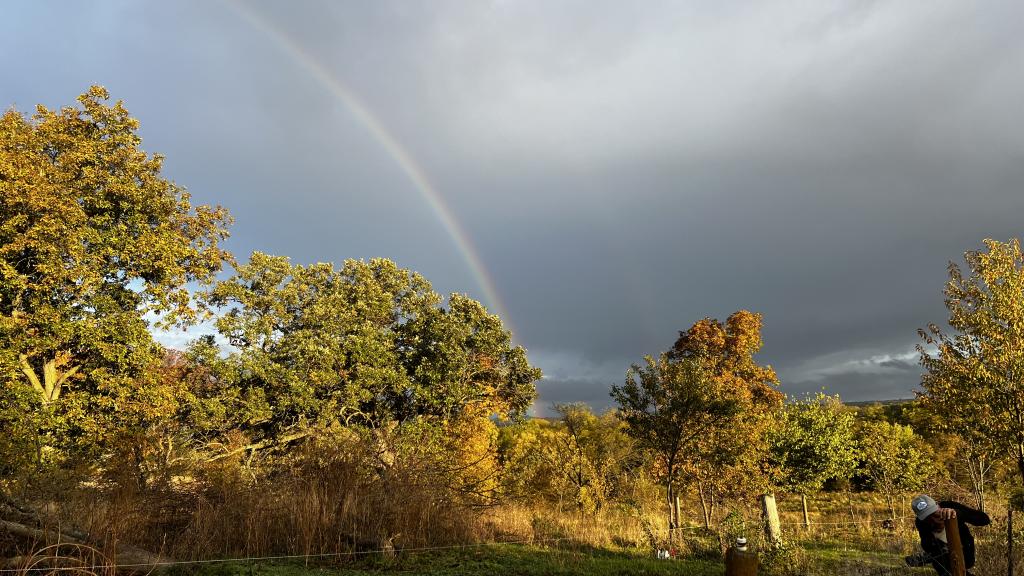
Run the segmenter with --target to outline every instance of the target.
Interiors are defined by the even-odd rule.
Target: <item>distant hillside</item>
[[[916,399],[910,398],[903,399],[876,400],[854,401],[844,401],[843,404],[854,407],[862,407],[876,405],[898,405],[912,402]]]

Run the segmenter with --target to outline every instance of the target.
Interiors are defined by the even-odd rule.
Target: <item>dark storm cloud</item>
[[[806,394],[813,394],[820,391],[830,394],[840,393],[843,400],[853,402],[875,400],[887,400],[915,398],[914,392],[920,379],[917,374],[876,374],[848,373],[835,375],[823,381],[808,381],[791,383],[787,388],[787,393],[795,397],[801,397]]]
[[[596,411],[603,411],[609,408],[612,402],[609,392],[611,386],[602,386],[603,382],[598,383],[590,380],[564,380],[544,379],[537,384],[539,399],[535,404],[533,414],[541,416],[548,416],[555,413],[555,405],[583,402],[589,405]]]
[[[678,332],[706,315],[720,318],[742,307],[765,315],[763,360],[777,368],[787,394],[826,389],[852,399],[909,397],[919,380],[916,328],[945,319],[941,292],[947,263],[987,238],[1020,237],[1024,200],[1024,135],[1015,119],[1024,95],[1024,41],[1017,31],[1024,5],[993,2],[810,2],[780,5],[569,2],[245,3],[356,95],[420,165],[460,221],[492,276],[520,341],[549,376],[539,384],[541,413],[553,402],[582,400],[606,407],[608,390],[633,362],[670,347]],[[141,119],[147,149],[168,155],[167,172],[203,201],[225,203],[237,217],[231,247],[242,255],[253,249],[290,255],[300,262],[384,255],[425,274],[441,290],[483,295],[451,239],[397,165],[357,118],[269,36],[250,25],[232,2],[59,4],[25,2],[0,24],[0,101],[28,109],[33,103],[66,104],[90,82],[105,83]]]

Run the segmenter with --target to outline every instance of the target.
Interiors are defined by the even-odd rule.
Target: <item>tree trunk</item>
[[[35,369],[31,364],[27,355],[22,354],[18,356],[22,371],[28,380],[32,388],[36,391],[44,405],[54,402],[60,397],[64,383],[78,372],[81,366],[71,366],[68,370],[61,372],[62,368],[70,363],[72,358],[69,352],[63,351],[58,353],[52,358],[43,363],[43,378],[40,379]]]
[[[675,527],[675,520],[673,510],[672,467],[669,465],[668,478],[666,483],[667,491],[668,519],[668,541],[670,545],[673,541],[673,530]]]
[[[18,537],[40,543],[60,543],[88,545],[85,541],[70,536],[65,532],[58,532],[50,530],[32,528],[18,523],[0,520],[0,532],[5,532]],[[121,544],[115,544],[114,561],[118,564],[138,564],[130,571],[138,573],[149,573],[160,563],[168,559],[144,550]]]
[[[969,472],[973,490],[976,498],[978,509],[985,513],[985,477],[990,465],[986,466],[986,459],[984,454],[977,454],[972,452],[967,459],[967,467]]]
[[[142,438],[136,440],[132,449],[132,455],[136,482],[139,490],[144,493],[147,489],[148,485],[148,481],[145,463],[145,457],[142,448]]]
[[[1022,483],[1024,483],[1024,443],[1019,443],[1017,449],[1018,447],[1018,456],[1017,460],[1019,472],[1020,472],[1021,476]]]
[[[711,513],[713,502],[709,503],[708,498],[705,494],[703,483],[698,481],[697,485],[705,528],[710,530],[711,517]]]
[[[709,502],[707,524],[706,528],[710,529],[711,525],[714,521],[714,516],[717,504],[715,494],[713,491],[709,491]]]

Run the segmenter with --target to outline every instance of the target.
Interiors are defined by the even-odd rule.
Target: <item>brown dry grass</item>
[[[117,573],[113,560],[94,547],[78,544],[59,543],[57,544],[43,545],[25,555],[10,559],[4,568],[17,571],[13,574],[20,576],[113,576]]]
[[[396,467],[387,474],[369,474],[364,462],[343,458],[314,464],[305,463],[255,481],[238,469],[212,469],[202,481],[181,481],[141,492],[131,488],[132,482],[85,486],[65,493],[61,505],[51,504],[54,524],[73,524],[88,531],[98,553],[110,554],[118,544],[130,544],[180,560],[264,556],[283,554],[310,555],[481,542],[544,542],[560,538],[587,549],[631,550],[642,555],[652,548],[652,535],[657,546],[667,545],[662,506],[655,493],[639,506],[610,505],[591,515],[547,505],[514,503],[477,509],[439,482],[424,482],[420,466]],[[906,574],[899,561],[917,548],[917,536],[911,520],[898,521],[890,530],[881,523],[889,514],[881,497],[871,494],[847,494],[816,494],[810,502],[812,528],[803,527],[799,496],[779,495],[784,534],[796,546],[779,561],[807,574],[871,574],[881,570]],[[672,543],[687,556],[718,559],[722,544],[741,532],[757,545],[760,535],[759,511],[752,501],[718,511],[715,530],[686,529]],[[975,575],[1006,574],[1005,509],[992,509],[993,527],[976,530],[979,554]],[[682,513],[689,527],[700,523],[700,510],[693,505]],[[37,552],[38,558],[47,558],[53,550]]]

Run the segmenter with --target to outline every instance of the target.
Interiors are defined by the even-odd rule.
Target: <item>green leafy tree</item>
[[[218,244],[226,237],[229,217],[223,209],[192,205],[188,193],[161,176],[162,156],[143,153],[137,123],[120,102],[108,106],[106,90],[95,86],[78,98],[80,106],[51,110],[39,105],[31,118],[12,109],[0,116],[0,367],[4,386],[32,389],[32,398],[8,390],[7,398],[19,401],[14,410],[35,412],[40,419],[29,427],[42,431],[37,446],[77,436],[101,442],[137,408],[140,412],[153,383],[145,377],[146,369],[159,361],[162,353],[148,331],[147,313],[157,314],[164,325],[188,323],[198,316],[187,285],[209,283],[229,256]]]
[[[779,484],[782,488],[800,493],[805,525],[809,524],[806,494],[821,490],[826,481],[833,479],[849,479],[857,464],[854,430],[855,419],[853,413],[844,408],[839,398],[820,393],[815,396],[791,403],[786,406],[777,425],[773,430],[770,437],[771,461],[778,473]]]
[[[578,511],[593,512],[615,502],[629,505],[639,500],[636,493],[645,487],[647,461],[626,432],[624,423],[611,411],[597,416],[584,404],[557,405],[558,419],[535,418],[501,428],[500,445],[503,484],[506,496],[513,499],[534,502],[541,499],[553,504],[560,510],[570,507]]]
[[[559,436],[564,433],[559,422],[547,419],[533,418],[504,426],[500,430],[499,449],[502,472],[501,478],[505,497],[517,501],[535,501],[539,499],[556,504],[560,508],[570,498],[563,481],[565,474],[561,452],[555,448],[559,443]]]
[[[984,251],[971,251],[964,254],[969,276],[955,263],[949,265],[949,278],[944,291],[952,332],[947,333],[934,324],[919,332],[925,343],[918,347],[926,373],[922,376],[922,402],[934,413],[945,430],[971,431],[980,438],[967,438],[970,443],[980,447],[989,444],[1014,459],[1024,483],[1024,261],[1019,240],[1014,239],[1004,243],[987,238]]]
[[[977,508],[983,511],[986,509],[986,488],[995,482],[999,476],[1005,477],[1008,470],[1012,476],[1016,473],[1016,466],[992,440],[984,430],[965,428],[951,428],[944,417],[919,399],[886,406],[889,422],[910,425],[927,443],[938,465],[934,470],[937,479],[954,483],[975,495]]]
[[[493,414],[512,416],[525,410],[533,400],[540,371],[530,366],[522,347],[512,346],[509,331],[479,303],[461,294],[450,295],[446,307],[425,279],[384,259],[346,261],[339,271],[329,264],[292,265],[287,258],[254,253],[233,279],[217,284],[208,297],[211,303],[226,310],[217,321],[218,329],[238,351],[224,360],[207,353],[208,369],[227,379],[226,386],[237,390],[239,427],[249,434],[251,442],[222,453],[226,455],[294,442],[329,426],[355,426],[374,431],[384,465],[393,460],[393,451],[386,444],[389,430],[413,419],[428,418],[443,422],[469,415],[485,418]]]
[[[741,407],[737,400],[716,394],[706,370],[699,361],[692,359],[671,361],[666,353],[657,359],[647,356],[643,365],[633,365],[627,373],[624,385],[612,387],[611,394],[618,405],[620,417],[626,424],[628,432],[642,448],[648,449],[655,455],[662,470],[669,510],[668,517],[669,529],[675,526],[673,511],[675,496],[674,486],[679,469],[702,435],[736,414]]]
[[[624,423],[611,411],[597,416],[583,403],[557,405],[556,410],[561,416],[561,424],[565,434],[561,446],[562,453],[568,455],[568,465],[562,467],[570,475],[581,508],[600,509],[616,498],[627,498],[633,484],[632,480],[644,462],[636,450],[634,441],[626,432]]]
[[[858,442],[860,458],[860,472],[870,481],[873,488],[882,493],[886,500],[892,518],[895,518],[895,499],[900,493],[921,488],[929,476],[932,459],[924,442],[909,426],[888,423],[889,422],[864,422],[860,428]]]
[[[993,483],[999,470],[1006,467],[999,465],[1008,463],[1008,459],[981,433],[966,433],[962,431],[959,435],[947,434],[938,439],[946,441],[953,454],[947,457],[951,479],[956,482],[966,484],[974,494],[979,511],[987,511],[986,488]]]

